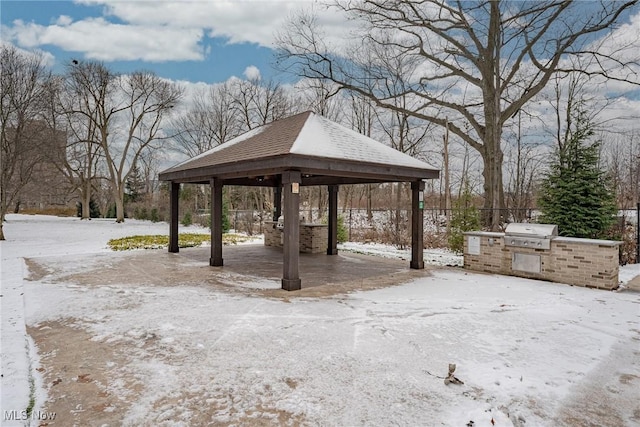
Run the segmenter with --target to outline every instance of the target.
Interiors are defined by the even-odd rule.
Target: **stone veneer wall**
[[[312,224],[300,223],[300,253],[326,253],[328,244],[328,226],[323,224]],[[265,246],[282,247],[281,239],[282,231],[275,227],[276,222],[270,221],[265,221],[264,234],[264,242]]]
[[[604,289],[614,289],[618,287],[619,259],[619,246],[621,242],[606,240],[583,239],[563,237],[557,237],[551,240],[551,248],[547,250],[542,249],[505,246],[503,233],[479,232],[469,232],[464,234],[464,267],[471,270],[559,282],[573,285]],[[541,263],[540,273],[512,270],[513,253],[539,255]],[[469,236],[476,236],[480,238],[480,255],[470,255],[469,250]]]
[[[276,221],[265,221],[264,229],[264,245],[267,246],[278,247],[282,247],[281,238],[282,232],[276,228]]]

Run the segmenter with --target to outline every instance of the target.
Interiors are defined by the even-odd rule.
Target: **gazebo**
[[[283,267],[282,288],[290,291],[302,288],[299,273],[299,238],[300,186],[328,186],[328,255],[337,255],[337,232],[338,188],[342,184],[410,182],[412,193],[412,251],[410,268],[423,269],[423,201],[424,179],[438,178],[440,172],[423,162],[311,112],[304,112],[254,129],[228,142],[161,172],[158,178],[171,183],[171,195],[169,252],[178,253],[178,227],[179,189],[181,183],[209,184],[211,189],[211,266],[222,266],[222,197],[224,185],[265,186],[274,188],[274,221],[284,214],[283,243]]]

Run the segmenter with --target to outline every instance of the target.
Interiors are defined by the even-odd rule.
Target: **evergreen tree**
[[[228,199],[226,193],[223,193],[222,206],[222,229],[223,233],[228,233],[231,228],[231,223],[229,217],[229,204]],[[209,215],[207,222],[208,227],[211,228],[211,218]]]
[[[158,209],[154,207],[154,208],[151,209],[150,216],[150,220],[155,223],[160,221],[160,217]]]
[[[229,231],[231,227],[231,225],[229,217],[229,206],[228,197],[224,196],[226,197],[223,197],[222,212],[222,228],[225,233]]]
[[[469,231],[480,230],[480,214],[478,210],[472,203],[472,193],[467,183],[463,192],[456,202],[454,203],[450,225],[450,233],[448,239],[450,249],[458,253],[463,253],[464,238],[463,233]]]
[[[138,165],[133,165],[131,172],[125,183],[125,187],[126,191],[125,196],[125,201],[130,202],[136,202],[144,194],[145,188],[145,183]]]
[[[98,204],[95,201],[93,197],[91,197],[90,200],[90,218],[99,218],[101,214],[100,211]],[[76,206],[77,206],[77,216],[81,218],[82,216],[82,202],[78,202]]]
[[[344,219],[340,214],[337,218],[337,242],[340,243],[344,243],[348,241],[349,235],[348,230],[345,225],[344,223]]]
[[[109,205],[107,211],[105,215],[105,218],[116,218],[116,207],[115,203],[113,203]]]
[[[578,111],[575,118],[575,128],[557,151],[549,172],[542,182],[538,203],[542,214],[540,221],[544,223],[557,224],[561,236],[591,238],[602,238],[615,221],[616,208],[615,195],[609,188],[604,171],[599,168],[599,141],[591,142],[594,133],[593,126],[582,111]]]
[[[182,225],[187,226],[193,225],[191,212],[187,211],[183,216],[183,218],[181,222]]]

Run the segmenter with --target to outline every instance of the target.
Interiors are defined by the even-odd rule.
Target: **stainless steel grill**
[[[549,250],[551,246],[551,240],[558,235],[558,229],[557,225],[547,224],[511,223],[509,223],[505,230],[505,245],[515,247],[523,247]]]

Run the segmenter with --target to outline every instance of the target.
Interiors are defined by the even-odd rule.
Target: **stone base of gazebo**
[[[299,253],[326,253],[328,246],[328,233],[326,224],[318,224],[300,223],[299,234]],[[283,233],[282,229],[277,228],[277,222],[273,221],[265,221],[264,234],[264,245],[266,246],[283,248]]]

